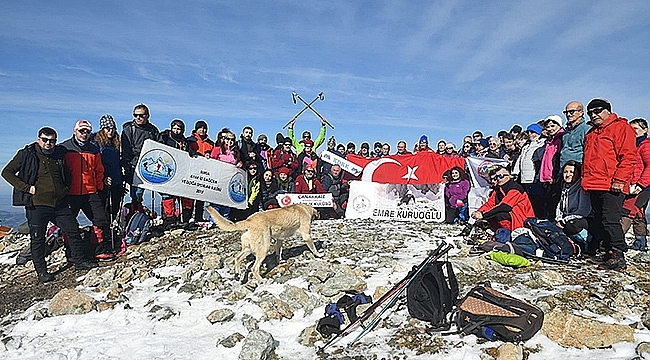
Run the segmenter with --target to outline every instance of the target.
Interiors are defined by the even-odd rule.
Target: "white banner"
[[[280,206],[283,207],[298,203],[308,204],[313,207],[325,207],[332,208],[333,206],[332,193],[316,194],[303,194],[285,193],[276,195],[276,198]]]
[[[337,155],[326,150],[321,152],[320,157],[323,161],[333,165],[337,165],[341,166],[342,170],[343,170],[357,177],[363,171],[363,167],[361,167]]]
[[[368,218],[386,220],[419,221],[426,221],[443,222],[445,217],[444,194],[444,184],[415,185],[409,184],[385,184],[363,181],[350,181],[350,193],[346,213],[346,218]]]
[[[502,159],[484,158],[471,157],[467,157],[466,160],[467,166],[468,166],[472,182],[472,187],[480,187],[489,188],[490,184],[488,180],[488,176],[487,172],[489,168],[493,165],[501,165],[507,168],[508,162]]]
[[[217,204],[246,210],[247,204],[247,183],[245,171],[231,164],[216,160],[203,157],[190,157],[188,153],[151,140],[145,140],[134,176],[134,185],[138,187],[167,194],[199,200],[212,202]]]

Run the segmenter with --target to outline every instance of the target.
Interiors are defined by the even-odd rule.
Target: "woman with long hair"
[[[467,174],[462,168],[455,166],[449,172],[449,179],[445,187],[445,204],[446,209],[445,222],[449,224],[461,221],[466,221],[468,218],[468,213],[467,198],[470,187],[469,178]]]
[[[262,183],[261,176],[259,173],[258,165],[255,161],[251,160],[246,163],[247,177],[248,182],[247,191],[248,196],[247,203],[247,208],[242,210],[233,208],[230,213],[231,219],[233,221],[239,221],[247,218],[260,210],[261,200],[262,196],[261,191]]]
[[[231,164],[241,168],[243,165],[241,158],[239,149],[235,140],[235,134],[228,128],[224,128],[218,133],[214,148],[211,150],[210,158]],[[215,204],[210,204],[223,216],[229,220],[232,208],[226,206]]]
[[[110,114],[104,114],[100,119],[100,129],[94,136],[94,141],[99,146],[103,167],[104,165],[104,188],[99,193],[100,197],[107,212],[114,219],[118,214],[124,194],[122,186],[122,171],[120,165],[120,135],[118,134],[115,122],[113,118]]]
[[[561,228],[565,234],[580,244],[583,250],[587,250],[588,240],[588,222],[587,218],[591,212],[591,203],[590,196],[581,188],[581,164],[571,160],[566,163],[562,169],[561,191],[559,200],[556,211],[556,225]]]

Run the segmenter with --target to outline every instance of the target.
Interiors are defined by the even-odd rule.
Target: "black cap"
[[[599,98],[595,98],[590,101],[587,106],[587,110],[588,110],[601,107],[607,109],[610,113],[611,111],[611,104],[608,100]]]

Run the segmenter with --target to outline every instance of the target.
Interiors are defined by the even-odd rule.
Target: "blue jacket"
[[[591,128],[583,118],[580,123],[575,127],[571,129],[567,126],[562,138],[562,146],[560,152],[560,169],[562,169],[565,163],[571,160],[581,163],[583,163],[583,157],[584,141],[585,135]]]
[[[563,225],[565,225],[569,220],[584,218],[588,217],[592,210],[591,206],[590,197],[581,187],[581,181],[580,179],[568,186],[564,183],[561,193],[560,200],[557,207],[556,216],[556,221]]]

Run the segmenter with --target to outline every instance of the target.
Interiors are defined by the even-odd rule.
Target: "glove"
[[[456,208],[460,208],[464,206],[464,202],[461,200],[457,200],[456,203]]]
[[[251,206],[257,197],[260,191],[260,183],[255,183],[252,187],[249,196],[249,200],[248,202]]]

